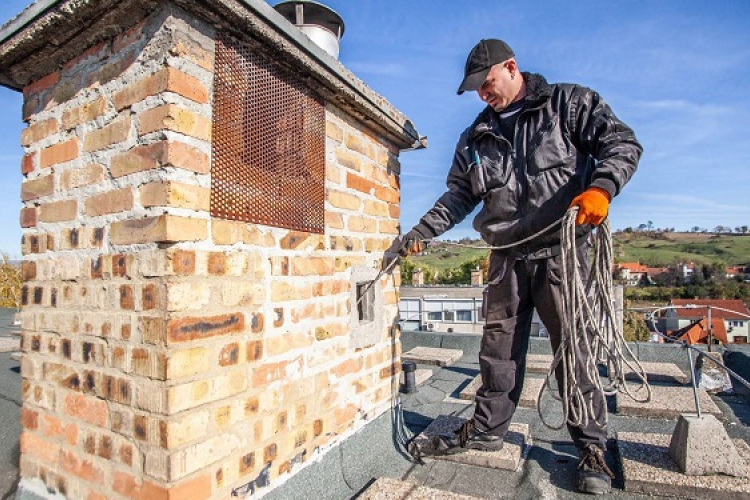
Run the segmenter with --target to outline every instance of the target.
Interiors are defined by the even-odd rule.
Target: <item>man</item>
[[[578,206],[576,239],[583,280],[588,278],[587,256],[591,229],[605,219],[611,199],[619,193],[636,169],[642,150],[631,129],[619,120],[595,91],[574,84],[548,84],[541,75],[520,72],[511,47],[499,39],[481,40],[470,52],[458,94],[474,90],[487,106],[460,136],[447,180],[448,189],[410,232],[397,243],[401,256],[421,251],[423,242],[439,236],[463,220],[482,201],[482,208],[474,221],[474,227],[491,246],[505,246],[529,238],[561,218],[570,206]],[[440,443],[443,452],[456,452],[468,449],[499,450],[521,394],[533,309],[536,308],[549,333],[553,351],[561,344],[560,244],[559,225],[526,242],[491,254],[488,277],[487,312],[479,359],[483,386],[476,393],[475,415],[451,438]],[[568,426],[569,432],[581,455],[578,473],[579,490],[590,493],[609,492],[612,474],[603,461],[607,432],[593,421],[583,428]],[[593,383],[585,383],[583,370],[576,370],[598,416],[606,411]],[[556,374],[560,386],[561,367]]]

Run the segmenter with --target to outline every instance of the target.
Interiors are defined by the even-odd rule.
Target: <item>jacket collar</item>
[[[552,95],[552,88],[543,76],[535,73],[522,72],[526,85],[527,94],[524,98],[528,107],[535,107],[542,103]],[[483,109],[469,128],[471,139],[475,139],[486,132],[491,132],[497,130],[497,125],[496,121],[497,113],[488,106]]]

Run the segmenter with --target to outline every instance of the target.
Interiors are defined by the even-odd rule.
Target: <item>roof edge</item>
[[[411,121],[383,97],[375,92],[352,73],[341,63],[312,42],[305,34],[264,1],[256,0],[158,0],[159,5],[171,3],[179,6],[197,17],[213,22],[239,18],[245,22],[238,29],[271,47],[280,47],[288,50],[291,59],[307,68],[313,78],[324,90],[325,98],[344,110],[362,116],[368,125],[380,131],[402,151],[426,147],[426,139],[419,134]],[[19,91],[30,82],[22,82],[15,78],[12,69],[21,65],[26,58],[39,50],[40,38],[47,34],[55,37],[54,27],[45,21],[54,10],[68,9],[64,20],[56,19],[57,24],[63,22],[69,26],[87,26],[85,14],[79,12],[93,0],[37,0],[0,28],[0,85]],[[153,5],[157,0],[133,0],[124,3],[140,5]],[[13,47],[12,57],[2,48]],[[34,31],[34,37],[23,37],[30,31]]]

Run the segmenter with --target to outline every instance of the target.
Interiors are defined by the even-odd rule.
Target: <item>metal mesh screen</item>
[[[325,120],[323,103],[295,75],[289,74],[225,34],[217,37],[214,93],[213,152],[211,196],[211,214],[216,217],[317,233],[324,233],[325,145]]]

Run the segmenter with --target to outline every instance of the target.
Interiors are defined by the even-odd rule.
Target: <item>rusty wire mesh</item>
[[[297,76],[286,72],[273,63],[247,48],[228,35],[220,35],[217,39],[214,93],[213,150],[211,197],[211,214],[216,217],[316,233],[324,232],[325,160],[325,120],[323,104]]]

